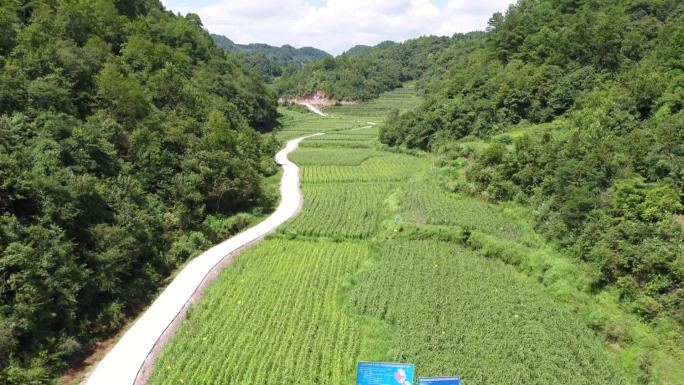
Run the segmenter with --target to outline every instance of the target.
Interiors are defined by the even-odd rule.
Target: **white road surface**
[[[369,126],[365,126],[352,129],[349,131],[355,131],[363,129],[371,128],[374,126],[370,125],[367,125]]]
[[[308,108],[310,111],[315,113],[321,116],[325,117],[329,116],[318,109],[318,108],[313,105],[309,103],[298,103]]]
[[[302,202],[299,179],[299,167],[288,160],[287,155],[296,149],[301,141],[316,134],[289,141],[284,149],[277,154],[275,159],[284,168],[280,186],[281,194],[281,201],[275,212],[266,219],[255,226],[213,247],[188,263],[170,284],[144,313],[123,336],[96,367],[87,380],[86,385],[133,385],[148,355],[167,328],[180,313],[208,274],[228,255],[275,230],[279,225],[296,215]]]

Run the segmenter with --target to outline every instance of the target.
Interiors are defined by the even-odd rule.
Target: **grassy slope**
[[[367,122],[380,122],[391,106],[407,108],[416,101],[410,88],[389,93],[371,104],[330,108],[331,119],[283,109],[285,130],[278,135],[284,140],[306,133],[324,131],[329,134],[305,142],[295,158],[302,162],[304,212],[268,240],[239,256],[211,287],[158,360],[150,384],[255,384],[334,384],[353,383],[356,360],[395,360],[416,362],[419,375],[462,374],[472,384],[528,383],[533,384],[559,383],[569,378],[577,384],[617,384],[636,383],[635,375],[628,373],[588,324],[586,315],[549,291],[549,286],[521,272],[524,266],[495,256],[484,242],[489,239],[526,250],[542,247],[533,231],[510,210],[444,192],[433,181],[435,166],[431,157],[383,152],[375,143],[376,128],[350,129],[368,126]],[[471,241],[465,242],[463,227],[469,228]]]

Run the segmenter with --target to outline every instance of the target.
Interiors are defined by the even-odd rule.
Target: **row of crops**
[[[267,240],[237,257],[209,289],[156,362],[150,384],[261,384],[336,385],[353,383],[357,360],[415,362],[419,375],[462,375],[466,384],[491,385],[520,383],[541,385],[569,382],[579,384],[630,384],[604,343],[572,312],[549,296],[535,279],[519,273],[498,259],[488,259],[458,239],[411,236],[416,229],[464,227],[515,244],[530,235],[532,230],[496,206],[445,191],[431,177],[435,162],[427,155],[417,156],[386,152],[377,145],[377,128],[367,122],[380,122],[391,108],[409,108],[415,101],[415,91],[410,87],[389,92],[370,104],[329,108],[330,119],[290,108],[282,109],[284,130],[277,135],[282,140],[320,131],[327,134],[306,140],[291,158],[300,165],[304,204],[302,213]]]
[[[405,187],[403,191],[403,207],[409,217],[418,224],[455,225],[477,230],[502,238],[514,240],[520,239],[524,231],[521,224],[517,221],[503,213],[500,207],[469,197],[449,192],[437,186],[430,180],[419,180]]]
[[[385,182],[403,180],[409,178],[411,175],[425,167],[426,163],[424,158],[409,155],[399,154],[387,154],[387,156],[377,157],[370,158],[357,166],[345,166],[327,165],[302,167],[301,172],[301,177],[302,183],[316,183],[345,182],[349,183],[356,182]]]
[[[304,184],[303,189],[305,199],[303,212],[286,227],[286,232],[306,236],[316,236],[334,238],[368,238],[376,233],[383,209],[383,202],[393,186],[387,183],[336,183],[332,184]]]
[[[329,147],[301,147],[294,154],[290,155],[290,159],[301,167],[314,166],[329,166],[333,165],[346,166],[358,166],[363,162],[373,157],[379,157],[387,155],[388,153],[372,149],[357,149]]]
[[[351,147],[352,148],[375,147],[377,134],[367,134],[357,133],[353,134],[341,133],[330,133],[330,134],[323,136],[312,138],[312,140],[305,144],[304,147],[313,146]]]
[[[356,320],[338,305],[339,292],[346,279],[368,260],[368,249],[365,244],[353,243],[314,242],[276,239],[266,241],[240,256],[207,291],[197,307],[190,314],[156,362],[154,371],[149,381],[149,385],[190,384],[216,385],[243,384],[277,385],[286,384],[349,384],[360,344],[360,328]]]
[[[380,98],[361,105],[348,105],[333,107],[325,110],[333,114],[340,114],[348,116],[373,118],[383,120],[389,111],[393,110],[406,111],[412,109],[421,101],[417,94],[414,82],[405,83],[402,88],[383,94]]]

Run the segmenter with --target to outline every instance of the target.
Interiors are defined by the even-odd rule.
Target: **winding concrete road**
[[[130,328],[95,368],[85,382],[88,385],[133,385],[141,373],[144,365],[150,354],[165,334],[170,334],[170,330],[182,318],[193,296],[206,281],[207,277],[229,261],[236,252],[262,238],[299,212],[303,200],[300,187],[298,166],[288,160],[288,154],[295,150],[303,139],[323,134],[316,134],[289,141],[284,149],[277,154],[275,159],[284,168],[280,186],[281,200],[275,212],[255,226],[213,247],[194,259],[186,265],[169,285],[137,321]]]

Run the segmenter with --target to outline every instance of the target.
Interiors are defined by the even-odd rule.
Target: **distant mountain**
[[[326,52],[317,48],[309,47],[296,48],[289,45],[285,45],[281,47],[277,47],[266,44],[257,43],[253,44],[239,44],[235,43],[230,39],[221,35],[211,34],[212,37],[218,46],[222,48],[227,52],[233,52],[236,56],[250,67],[266,77],[267,79],[280,76],[294,72],[310,62],[332,56]]]

